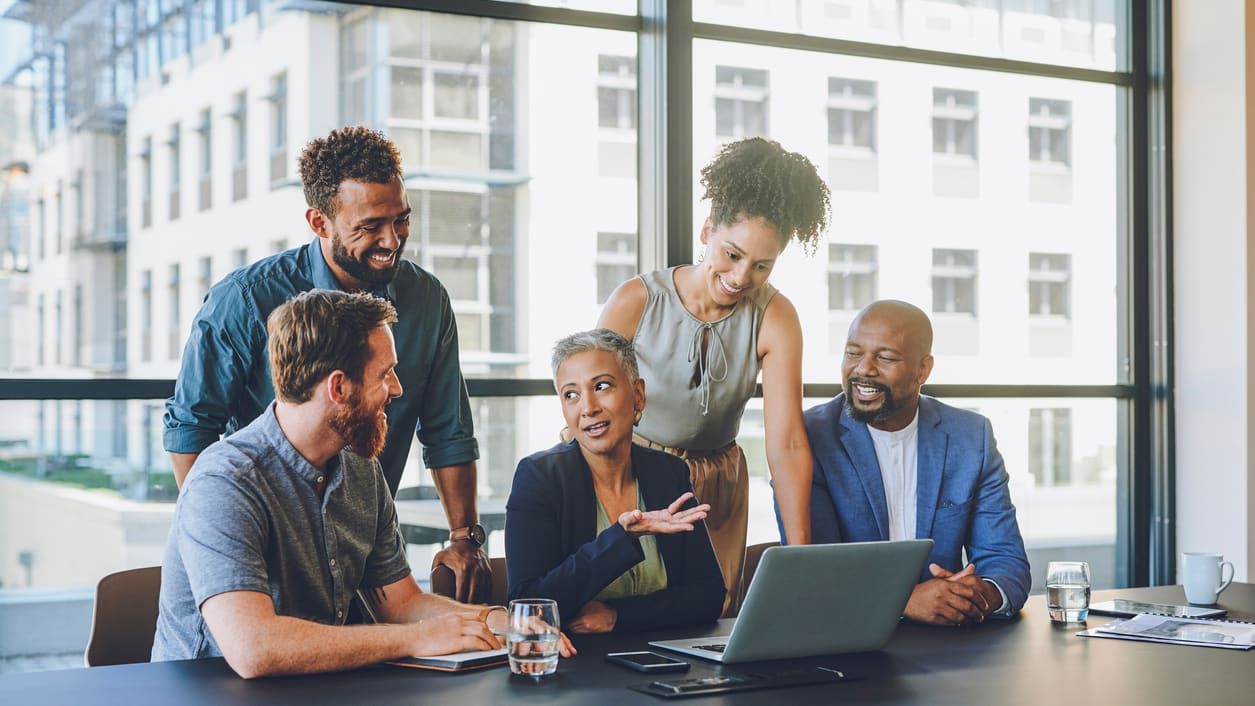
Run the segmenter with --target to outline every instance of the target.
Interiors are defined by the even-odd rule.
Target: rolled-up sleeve
[[[259,326],[264,330],[251,309],[242,305],[240,286],[228,278],[212,288],[195,319],[185,348],[173,395],[167,400],[163,421],[163,447],[169,453],[199,453],[220,438],[232,416],[232,401],[241,399],[248,374],[254,365],[264,365],[265,361],[256,359],[255,351],[265,352],[265,340],[257,341]]]
[[[434,353],[429,370],[421,405],[416,433],[423,448],[423,462],[429,468],[439,468],[468,463],[479,457],[467,389],[461,370],[456,322],[447,293],[443,287],[438,287],[441,314]]]

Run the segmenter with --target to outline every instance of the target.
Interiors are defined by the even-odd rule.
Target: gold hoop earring
[[[633,425],[638,427],[641,420],[644,412],[640,409],[636,409],[634,415],[634,420]]]

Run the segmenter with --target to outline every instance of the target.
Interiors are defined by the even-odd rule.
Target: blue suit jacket
[[[1008,489],[1008,476],[987,418],[973,412],[955,408],[921,395],[919,406],[917,461],[916,536],[935,540],[929,560],[953,572],[963,568],[963,549],[979,576],[994,581],[1004,592],[1012,612],[1022,608],[1031,584],[1030,569]],[[811,501],[812,541],[816,543],[889,540],[887,503],[876,453],[867,425],[847,416],[844,392],[828,402],[805,411],[804,418],[814,460]],[[920,580],[932,578],[926,566]]]
[[[600,534],[596,533],[597,503],[590,470],[574,440],[521,459],[515,473],[506,516],[506,554],[509,598],[552,598],[558,602],[560,618],[565,624],[575,617],[582,606],[623,573],[645,558],[640,543],[615,522]],[[616,632],[713,622],[720,616],[726,590],[704,521],[698,523],[692,531],[656,536],[656,545],[667,573],[667,588],[652,594],[626,597],[606,601],[617,613]],[[673,455],[632,444],[631,463],[646,510],[664,509],[684,492],[692,492],[686,463]],[[691,498],[684,507],[697,505]]]

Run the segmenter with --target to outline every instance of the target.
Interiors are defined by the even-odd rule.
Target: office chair
[[[499,557],[488,559],[493,575],[492,585],[488,591],[480,591],[478,596],[473,597],[472,603],[485,599],[489,605],[507,605],[507,586],[506,562],[504,558]],[[442,564],[433,568],[429,576],[431,591],[436,594],[448,597],[454,597],[455,589],[455,580],[452,570]]]
[[[161,566],[152,566],[116,572],[103,577],[97,585],[90,634],[84,657],[87,667],[149,662],[155,635],[161,577]]]
[[[736,608],[732,615],[727,617],[734,617],[739,611],[740,603],[744,601],[749,586],[764,551],[771,547],[778,546],[779,542],[772,541],[748,546],[746,549],[741,580],[738,587],[738,594],[735,598]]]

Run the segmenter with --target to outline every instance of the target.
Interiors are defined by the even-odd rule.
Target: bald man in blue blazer
[[[988,419],[976,413],[955,408],[919,393],[933,366],[931,324],[923,311],[905,302],[886,300],[868,305],[851,324],[842,362],[844,391],[832,400],[806,411],[804,417],[814,460],[811,506],[812,543],[932,538],[935,542],[928,564],[904,611],[905,616],[927,624],[956,625],[982,621],[989,616],[1011,616],[1023,606],[1031,583],[1030,570],[1008,487],[1008,477]],[[963,566],[963,550],[971,563]]]

